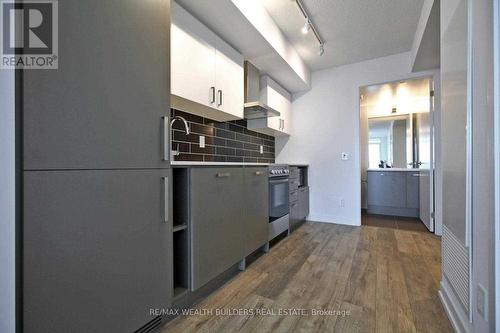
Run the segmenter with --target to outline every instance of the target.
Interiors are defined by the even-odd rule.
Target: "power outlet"
[[[340,199],[339,203],[339,207],[341,208],[345,208],[345,200],[344,199]]]
[[[263,154],[264,153],[263,148],[262,144],[261,146],[260,144],[260,154]]]
[[[201,148],[205,148],[205,136],[199,136],[199,147]]]
[[[485,320],[487,320],[488,316],[488,301],[487,292],[485,288],[480,284],[478,284],[477,287],[477,300],[476,298],[477,306],[477,311],[481,317]]]

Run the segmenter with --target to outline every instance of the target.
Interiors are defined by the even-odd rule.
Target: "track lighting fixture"
[[[324,42],[320,36],[313,23],[310,19],[308,14],[305,9],[301,1],[302,0],[295,0],[296,3],[305,19],[305,23],[302,29],[301,30],[303,34],[307,34],[311,29],[319,43],[319,46],[318,55],[321,56],[324,54]]]

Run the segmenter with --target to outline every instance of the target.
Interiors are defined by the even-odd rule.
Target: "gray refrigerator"
[[[20,280],[22,287],[22,331],[26,333],[131,332],[150,332],[162,321],[153,310],[170,308],[172,299],[172,243],[169,129],[170,99],[170,0],[59,0],[59,68],[55,70],[24,70],[18,77],[22,87],[18,96],[22,113],[22,266]]]

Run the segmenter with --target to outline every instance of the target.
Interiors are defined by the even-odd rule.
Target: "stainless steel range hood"
[[[244,68],[245,89],[244,96],[244,117],[247,119],[255,119],[272,117],[276,117],[280,116],[280,112],[270,107],[260,100],[260,72],[254,65],[247,61],[245,61]]]

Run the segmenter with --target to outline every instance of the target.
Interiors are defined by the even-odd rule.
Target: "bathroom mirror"
[[[387,167],[400,168],[406,168],[413,163],[413,144],[412,135],[413,131],[411,115],[399,115],[395,116],[378,117],[368,119],[369,134],[368,137],[368,144],[369,168]],[[381,163],[385,164],[382,167]]]

